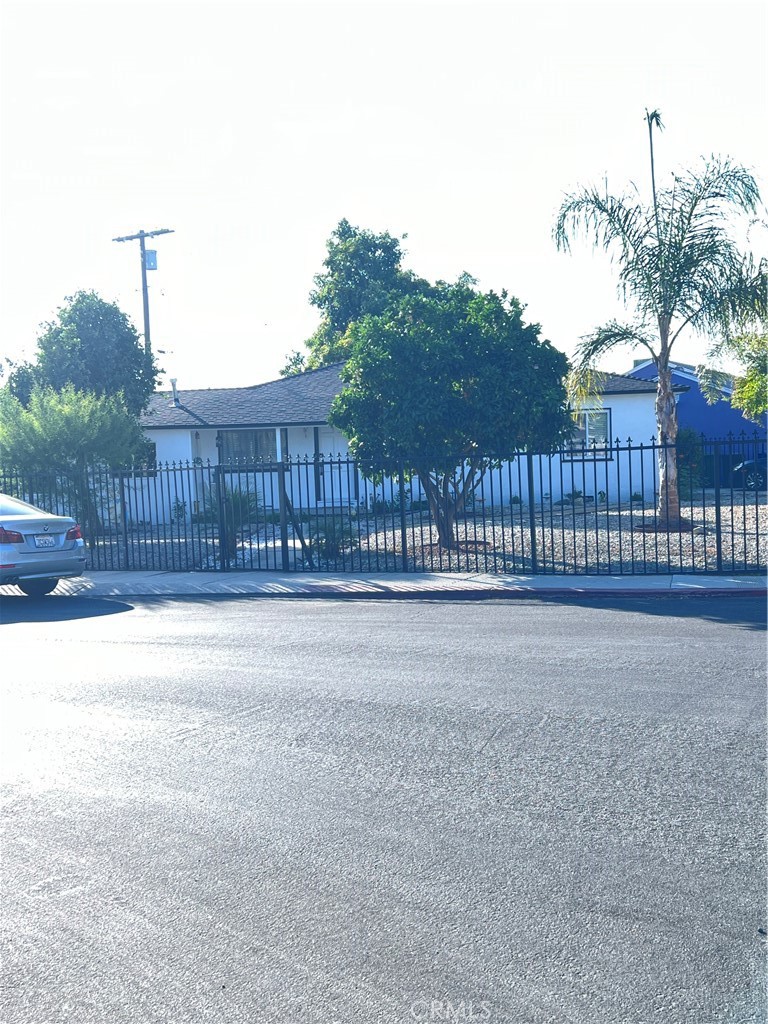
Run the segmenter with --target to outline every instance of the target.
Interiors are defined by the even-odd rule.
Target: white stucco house
[[[341,364],[334,365],[250,387],[186,390],[180,387],[154,395],[141,421],[147,437],[154,445],[157,465],[236,467],[245,463],[313,463],[314,472],[304,474],[307,500],[321,504],[361,495],[361,478],[354,470],[334,471],[328,460],[346,460],[348,452],[345,437],[327,423],[331,404],[343,385],[340,376]],[[649,497],[653,492],[653,472],[637,463],[631,473],[635,454],[610,448],[617,442],[649,445],[656,432],[654,404],[655,383],[609,373],[600,375],[600,397],[578,412],[572,449],[547,461],[546,479],[539,470],[534,481],[535,497],[560,497],[587,480],[622,493],[641,487]],[[528,482],[517,472],[507,474],[507,483],[496,488],[493,501],[503,503],[515,494],[527,501]],[[417,480],[411,488],[411,499],[424,497]],[[199,505],[203,495],[190,495],[193,505]],[[392,486],[385,483],[382,494],[392,493]]]

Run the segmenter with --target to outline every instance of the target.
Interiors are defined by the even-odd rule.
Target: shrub
[[[226,530],[227,548],[230,555],[235,555],[237,547],[237,533],[254,521],[258,520],[261,509],[257,491],[245,491],[238,487],[228,489],[225,484],[222,495],[224,510],[224,525]],[[205,499],[205,513],[206,521],[218,524],[220,529],[222,525],[219,520],[220,512],[216,490],[207,492]]]
[[[313,555],[324,560],[333,561],[358,548],[360,542],[359,537],[349,521],[335,518],[319,523],[311,535],[310,546]]]
[[[172,505],[171,514],[172,518],[176,523],[181,524],[186,520],[187,508],[186,501],[176,498]]]
[[[679,487],[681,492],[690,492],[702,486],[703,481],[704,455],[701,437],[696,431],[690,428],[683,428],[678,431],[676,442]]]
[[[394,502],[388,501],[382,498],[371,498],[369,502],[369,511],[372,516],[385,516],[386,514],[394,512],[400,506],[396,506]]]

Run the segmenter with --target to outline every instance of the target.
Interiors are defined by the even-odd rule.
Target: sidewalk
[[[56,593],[90,597],[201,596],[212,595],[282,597],[344,597],[402,598],[423,596],[432,597],[520,597],[541,595],[640,596],[701,596],[766,595],[768,580],[759,576],[666,575],[654,576],[530,576],[458,573],[358,574],[252,572],[217,573],[212,572],[93,572],[80,579],[62,581]]]

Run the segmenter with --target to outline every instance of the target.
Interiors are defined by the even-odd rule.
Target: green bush
[[[348,520],[334,518],[318,523],[310,538],[310,548],[313,555],[319,558],[331,561],[336,560],[345,554],[358,549],[360,541],[359,536]]]
[[[254,491],[243,490],[239,487],[229,488],[225,484],[222,495],[227,525],[231,523],[237,526],[246,525],[258,519],[261,511],[258,493]],[[219,505],[216,490],[211,490],[205,496],[205,516],[213,522],[219,522]]]
[[[239,487],[228,489],[225,484],[221,498],[224,508],[224,525],[226,530],[227,548],[230,555],[235,555],[237,547],[237,532],[259,519],[261,508],[257,492],[244,490]],[[206,493],[204,505],[205,521],[217,524],[221,530],[219,502],[216,489]]]
[[[394,502],[387,501],[379,498],[371,498],[368,506],[370,514],[377,517],[380,516],[384,516],[395,511],[397,507]]]
[[[702,486],[703,482],[704,460],[704,452],[700,435],[694,430],[690,428],[683,428],[678,431],[676,443],[679,488],[682,493],[691,493]]]

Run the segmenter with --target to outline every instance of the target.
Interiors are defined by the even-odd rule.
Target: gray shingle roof
[[[595,382],[599,385],[601,394],[619,394],[649,392],[655,392],[656,388],[655,384],[622,375],[610,373],[595,373]]]
[[[606,395],[613,394],[656,393],[656,382],[639,379],[624,375],[609,373],[597,373],[595,377],[600,386],[600,393]],[[686,385],[672,387],[674,391],[688,390]]]
[[[342,363],[251,387],[190,390],[178,389],[179,406],[174,406],[170,391],[155,394],[141,420],[142,427],[153,429],[188,428],[246,428],[316,425],[326,424],[332,402],[343,386],[340,377]],[[597,375],[602,385],[601,394],[653,393],[656,389],[655,383],[617,374],[604,373]]]
[[[143,428],[248,428],[299,425],[317,425],[326,423],[333,398],[341,391],[342,383],[339,376],[342,364],[335,364],[320,369],[250,387],[192,390],[177,389],[179,405],[174,407],[171,392],[156,393],[150,401],[147,411],[140,417]]]

